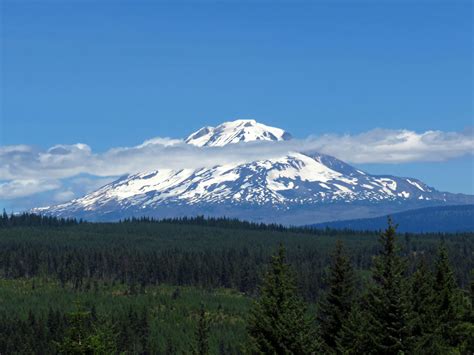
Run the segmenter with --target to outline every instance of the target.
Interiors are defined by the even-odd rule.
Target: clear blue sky
[[[267,124],[284,128],[297,137],[326,133],[360,133],[377,127],[398,129],[459,131],[473,125],[473,10],[471,1],[319,1],[291,3],[211,1],[185,3],[141,1],[16,1],[2,0],[2,102],[0,122],[0,145],[23,144],[38,145],[45,148],[60,143],[87,143],[96,151],[103,151],[111,147],[134,145],[154,136],[182,137],[204,125],[212,125],[235,118],[254,118]],[[472,157],[447,163],[429,163],[406,167],[374,166],[374,172],[408,173],[446,190],[474,193]],[[456,180],[444,170],[452,166],[459,176]]]

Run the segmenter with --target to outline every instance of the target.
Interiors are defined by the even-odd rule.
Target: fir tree
[[[440,349],[440,353],[459,351],[470,342],[468,339],[474,335],[474,330],[470,321],[468,313],[469,303],[468,298],[463,295],[457,287],[455,278],[449,260],[448,253],[446,248],[443,243],[439,248],[435,269],[435,280],[434,284],[435,300],[435,305],[434,316],[437,322],[436,333]]]
[[[78,305],[78,310],[69,314],[68,317],[68,326],[65,337],[58,347],[59,352],[63,354],[93,354],[93,349],[90,339],[91,327],[90,320],[91,322],[90,312],[82,311]]]
[[[435,306],[434,277],[426,262],[425,258],[422,258],[417,266],[417,268],[411,279],[411,326],[412,348],[417,354],[432,354],[438,352],[434,349],[438,348],[439,340],[435,332],[436,326],[435,312],[434,314]]]
[[[252,341],[253,351],[268,354],[312,354],[315,350],[315,339],[311,321],[306,315],[307,307],[297,294],[296,282],[289,265],[285,261],[285,250],[281,244],[277,254],[272,257],[270,266],[264,277],[259,296],[251,310],[248,327],[248,332]]]
[[[464,328],[464,332],[467,336],[463,338],[463,346],[467,349],[474,349],[474,269],[471,272],[471,280],[470,285],[469,300],[465,317]]]
[[[58,352],[62,354],[76,354],[80,355],[87,354],[111,354],[115,353],[115,336],[112,332],[112,327],[108,324],[102,327],[99,327],[92,322],[91,312],[82,310],[79,304],[77,304],[77,310],[67,315],[68,325],[64,339],[59,343],[57,344]]]
[[[445,338],[449,337],[450,330],[457,317],[455,303],[455,296],[456,284],[453,272],[450,265],[447,251],[444,245],[440,245],[435,270],[435,281],[434,288],[436,295],[436,316],[439,321],[442,328],[441,332]]]
[[[370,288],[368,294],[368,314],[370,326],[368,330],[368,335],[372,344],[372,353],[397,354],[408,351],[409,329],[409,304],[407,292],[407,288],[404,281],[404,276],[406,268],[405,262],[399,255],[396,243],[396,227],[389,217],[387,229],[381,235],[379,240],[382,248],[378,255],[374,259],[374,265],[372,274],[373,284]]]
[[[197,355],[207,355],[209,352],[209,340],[210,322],[208,316],[205,311],[204,305],[202,303],[199,314],[198,326],[195,333],[195,347],[192,352]]]
[[[336,247],[329,270],[329,279],[328,277],[329,288],[327,293],[321,302],[318,315],[319,331],[322,344],[326,352],[335,352],[337,338],[341,331],[343,322],[346,321],[351,310],[354,298],[354,273],[348,256],[346,254],[342,242],[338,241]]]
[[[342,323],[342,328],[337,338],[337,353],[350,355],[367,354],[372,351],[370,340],[367,333],[367,329],[369,328],[368,319],[364,313],[364,309],[357,303],[353,305],[347,319]]]

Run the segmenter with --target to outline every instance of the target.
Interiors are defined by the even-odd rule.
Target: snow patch
[[[424,192],[426,191],[415,181],[409,180],[411,179],[406,179],[407,182],[416,187],[420,190]]]

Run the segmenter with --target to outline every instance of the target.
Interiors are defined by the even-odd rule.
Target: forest
[[[262,353],[291,354],[470,354],[474,348],[474,282],[474,233],[442,234],[421,234],[397,233],[395,221],[379,232],[284,227],[279,225],[264,225],[222,218],[210,219],[204,217],[161,220],[143,218],[126,220],[116,223],[95,223],[26,214],[10,216],[5,213],[0,217],[0,354],[255,354]]]

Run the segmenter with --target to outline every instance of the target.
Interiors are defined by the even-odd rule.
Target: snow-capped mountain
[[[209,168],[176,170],[162,169],[123,177],[83,197],[61,205],[36,209],[35,212],[66,216],[80,217],[93,220],[114,220],[131,216],[173,217],[198,214],[236,217],[244,219],[291,224],[303,224],[351,218],[375,216],[424,206],[469,203],[474,202],[474,197],[440,192],[416,179],[371,175],[328,155],[294,152],[278,158],[254,161],[250,163],[221,165]],[[217,146],[261,140],[278,141],[291,139],[291,135],[281,129],[266,126],[253,120],[239,120],[224,123],[216,127],[205,127],[190,135],[184,142],[200,147]]]
[[[236,120],[231,122],[226,122],[216,127],[204,127],[193,133],[185,140],[186,143],[201,147],[206,146],[223,146],[228,144],[263,140],[268,141],[279,141],[291,139],[291,135],[287,132],[281,129],[267,126],[257,122],[254,120]]]

